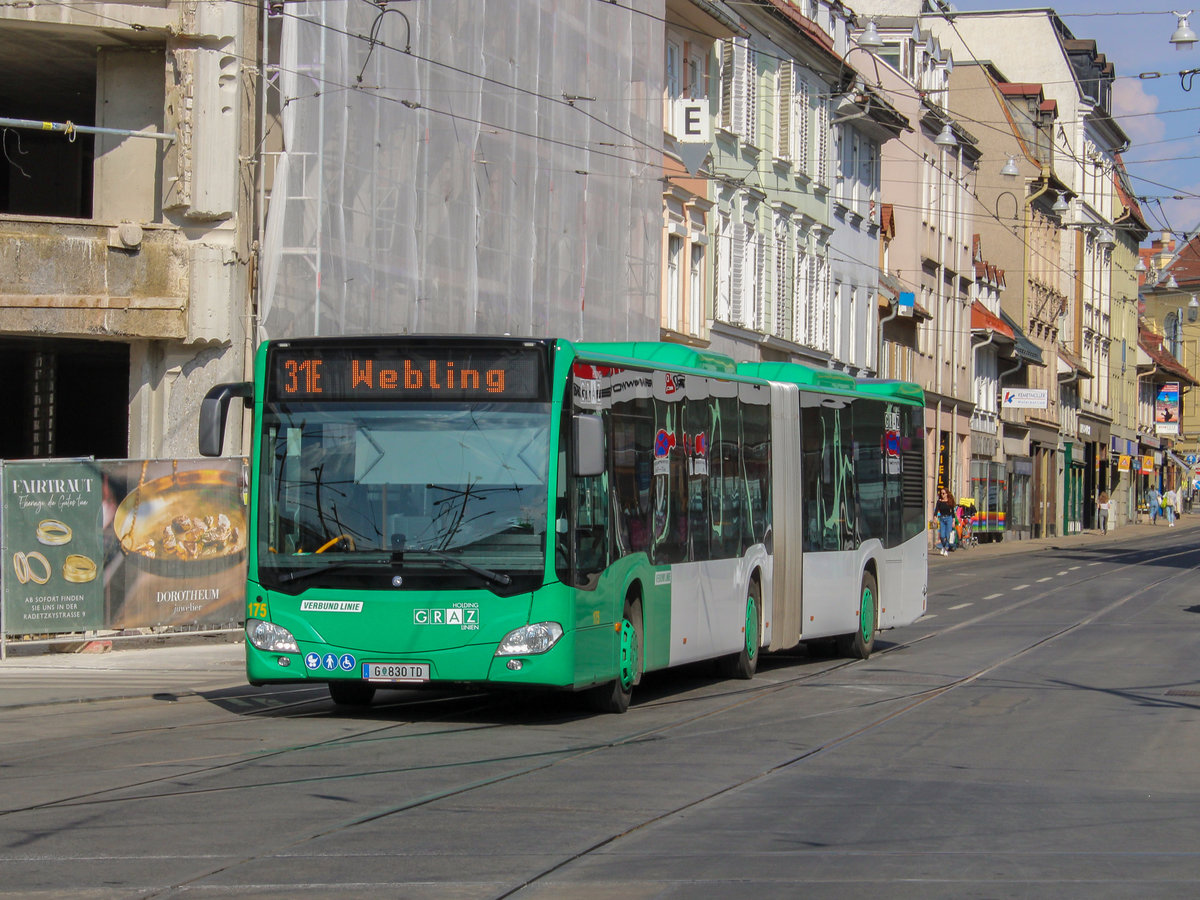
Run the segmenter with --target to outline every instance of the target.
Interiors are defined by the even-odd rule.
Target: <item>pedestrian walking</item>
[[[1158,517],[1162,512],[1160,495],[1156,487],[1151,486],[1146,495],[1146,499],[1152,525],[1156,524]]]
[[[1170,488],[1162,495],[1162,503],[1165,516],[1169,527],[1174,527],[1175,522],[1176,502],[1176,493],[1174,489]]]
[[[1182,487],[1174,491],[1174,518],[1177,519],[1181,518],[1183,512],[1184,496],[1183,488]]]
[[[1098,500],[1098,514],[1100,530],[1102,534],[1106,534],[1110,507],[1110,500],[1106,491],[1101,491]]]
[[[938,491],[934,509],[934,515],[939,525],[939,546],[941,555],[945,557],[952,548],[951,537],[954,529],[955,515],[955,505],[950,493],[947,489],[943,488]]]

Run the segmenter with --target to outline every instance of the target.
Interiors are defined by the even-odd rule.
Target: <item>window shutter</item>
[[[734,64],[735,48],[732,40],[722,41],[720,126],[728,130],[732,129],[733,117],[733,88],[735,68]]]
[[[828,186],[829,162],[829,133],[830,129],[828,104],[826,100],[820,99],[817,104],[818,119],[816,141],[816,180],[819,185]]]
[[[809,98],[809,90],[807,82],[800,80],[795,85],[793,120],[795,132],[795,137],[792,148],[792,157],[795,162],[800,173],[807,176],[811,170],[810,161],[809,132],[809,119],[810,115]]]
[[[754,301],[754,308],[750,323],[757,331],[767,332],[767,311],[769,307],[767,300],[768,295],[766,252],[765,236],[756,230],[753,247],[755,272]]]
[[[722,95],[721,126],[728,130],[740,133],[745,129],[746,103],[746,79],[747,59],[749,55],[747,42],[741,38],[734,38],[724,42],[722,49],[722,76],[721,85]]]
[[[757,123],[757,54],[746,44],[744,50],[741,107],[744,118],[741,130],[741,136],[743,141],[752,145],[757,145],[756,127]]]
[[[732,226],[732,243],[729,262],[730,266],[729,319],[732,323],[740,324],[742,320],[743,300],[743,275],[746,240],[746,232],[745,225],[739,221],[735,221]]]
[[[784,160],[790,160],[792,151],[792,109],[794,89],[794,73],[792,60],[784,60],[780,66],[778,80],[778,90],[776,100],[777,120],[777,156]]]
[[[793,282],[793,340],[804,345],[808,340],[808,281],[809,277],[807,248],[802,240],[798,240],[795,261],[795,270]]]

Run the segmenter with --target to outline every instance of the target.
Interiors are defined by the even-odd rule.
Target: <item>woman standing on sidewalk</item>
[[[1109,496],[1106,491],[1101,491],[1098,500],[1098,513],[1100,529],[1102,534],[1106,534],[1109,514],[1110,504]]]
[[[934,514],[939,524],[939,544],[941,556],[947,555],[950,546],[950,536],[954,526],[955,506],[952,497],[947,489],[943,488],[938,491]]]

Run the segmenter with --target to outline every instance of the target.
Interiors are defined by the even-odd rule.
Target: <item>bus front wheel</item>
[[[640,610],[633,602],[627,601],[618,629],[618,663],[617,678],[590,690],[588,697],[591,705],[596,711],[617,714],[626,713],[631,699],[632,689],[640,674],[641,626]]]
[[[859,627],[854,633],[842,636],[839,640],[841,655],[864,660],[870,657],[873,650],[877,621],[877,596],[878,592],[876,580],[870,572],[865,572],[863,576],[860,591]]]

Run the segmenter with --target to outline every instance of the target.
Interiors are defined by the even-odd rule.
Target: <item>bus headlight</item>
[[[549,650],[563,635],[562,626],[555,622],[543,622],[524,626],[511,632],[500,642],[495,655],[500,657],[509,656],[541,654]]]
[[[286,629],[271,622],[259,619],[247,618],[245,628],[247,638],[253,646],[261,650],[272,652],[282,652],[299,653],[298,645],[293,635]]]

